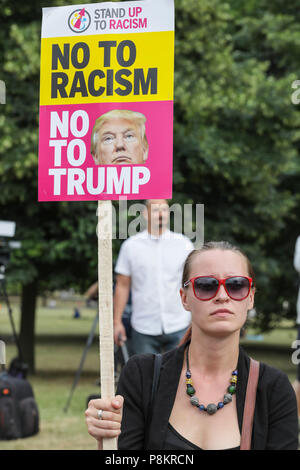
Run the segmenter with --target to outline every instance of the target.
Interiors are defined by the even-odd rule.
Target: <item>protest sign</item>
[[[173,102],[174,48],[174,9],[173,0],[141,0],[129,2],[109,2],[66,6],[43,9],[41,48],[39,152],[39,168],[38,195],[39,201],[98,201],[98,265],[101,397],[114,396],[113,318],[112,313],[112,200],[124,198],[135,199],[172,198]],[[116,439],[104,439],[103,450],[116,449]]]
[[[174,50],[174,23],[173,0],[142,0],[138,2],[114,2],[67,6],[43,9],[41,48],[39,164],[39,201],[52,201],[113,200],[124,196],[129,199],[172,198],[173,100]]]

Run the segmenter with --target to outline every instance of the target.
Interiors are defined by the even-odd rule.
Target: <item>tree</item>
[[[249,255],[257,272],[257,323],[262,328],[271,328],[281,317],[293,317],[293,302],[283,312],[283,302],[296,297],[295,275],[292,265],[292,252],[298,228],[297,223],[300,205],[297,184],[300,169],[299,158],[299,109],[291,104],[291,83],[296,79],[297,49],[300,39],[297,2],[284,3],[280,0],[273,2],[254,0],[247,2],[212,0],[176,0],[174,160],[174,203],[205,203],[205,239],[227,239],[241,246]],[[22,249],[13,253],[9,278],[23,285],[21,341],[26,351],[26,359],[34,371],[34,296],[44,289],[71,286],[84,288],[97,277],[96,234],[96,203],[37,203],[38,109],[41,7],[78,3],[64,0],[41,2],[31,0],[23,5],[21,17],[17,5],[6,0],[0,0],[3,24],[0,32],[0,79],[6,82],[8,103],[0,108],[0,196],[1,218],[17,222],[17,238],[22,241]],[[116,240],[113,251],[116,257],[120,241]]]
[[[284,58],[289,41],[283,41],[292,29],[296,44],[299,37],[297,18],[285,13],[285,3],[277,1],[277,10],[285,14],[274,13],[274,3],[254,1],[243,7],[239,2],[204,1],[196,2],[182,0],[176,2],[177,16],[175,111],[175,138],[174,177],[176,193],[181,193],[181,199],[205,203],[205,239],[227,239],[243,247],[254,263],[257,273],[258,289],[256,306],[258,311],[257,324],[262,328],[269,328],[283,316],[296,316],[291,301],[288,311],[283,311],[283,301],[295,298],[296,293],[292,260],[295,237],[295,224],[290,223],[299,215],[299,196],[292,190],[299,175],[299,112],[291,103],[291,83],[296,77],[294,68],[297,58],[294,48],[289,50],[289,59]],[[276,34],[277,29],[281,31],[279,38]]]
[[[30,371],[34,373],[34,330],[36,297],[45,290],[50,291],[55,289],[73,287],[84,289],[97,279],[96,203],[37,203],[39,79],[41,6],[41,2],[31,2],[24,4],[21,18],[18,12],[18,6],[2,0],[1,9],[5,19],[0,35],[1,50],[0,55],[1,62],[0,77],[6,82],[7,96],[6,105],[1,107],[0,126],[1,137],[0,152],[1,157],[0,170],[1,185],[0,200],[2,219],[16,221],[16,238],[22,242],[22,248],[13,252],[11,263],[7,273],[8,279],[14,282],[21,282],[22,288],[20,342],[24,358],[30,367]]]

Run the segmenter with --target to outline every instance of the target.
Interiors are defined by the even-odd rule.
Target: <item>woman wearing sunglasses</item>
[[[254,275],[249,259],[238,249],[225,242],[211,242],[190,253],[185,263],[182,280],[181,297],[184,308],[192,313],[192,324],[178,348],[163,354],[158,386],[151,403],[154,356],[149,354],[132,357],[123,369],[118,386],[117,395],[111,400],[102,399],[91,401],[85,415],[89,433],[98,440],[100,448],[102,437],[118,437],[118,449],[131,450],[137,449],[166,450],[209,450],[240,449],[242,422],[250,359],[239,344],[240,332],[247,318],[247,312],[254,307],[255,286]],[[280,371],[261,363],[260,367],[251,444],[251,449],[298,449],[298,425],[295,393],[286,375]]]

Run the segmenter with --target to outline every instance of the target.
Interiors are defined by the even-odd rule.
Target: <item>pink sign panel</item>
[[[43,9],[41,57],[38,200],[43,201],[68,201],[129,199],[172,198],[173,134],[173,80],[174,58],[174,23],[173,0],[142,0],[138,2],[101,3],[101,10],[99,4],[77,5]]]

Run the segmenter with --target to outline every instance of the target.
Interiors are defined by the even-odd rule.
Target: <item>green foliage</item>
[[[299,111],[291,102],[291,84],[297,77],[297,45],[300,39],[299,23],[283,2],[277,2],[277,8],[269,2],[253,2],[241,5],[233,0],[225,3],[218,0],[197,2],[177,0],[177,19],[175,76],[176,80],[175,95],[174,169],[175,197],[179,192],[197,203],[205,203],[205,239],[227,239],[243,247],[253,262],[257,275],[258,287],[256,307],[258,312],[257,321],[261,328],[270,328],[283,316],[295,317],[295,300],[297,292],[297,275],[292,267],[294,245],[297,234],[297,216],[299,212],[299,196],[294,188],[299,177]],[[287,299],[290,303],[289,310],[284,310],[283,303]]]
[[[174,160],[174,202],[205,203],[205,239],[227,239],[243,247],[253,262],[257,274],[258,290],[257,300],[258,324],[263,328],[272,327],[282,316],[295,317],[295,302],[297,290],[297,276],[292,265],[294,245],[299,230],[298,225],[300,203],[298,194],[300,119],[298,107],[291,103],[291,83],[299,77],[298,49],[300,40],[299,13],[296,2],[253,0],[247,2],[214,0],[176,0]],[[14,253],[10,272],[13,279],[26,282],[38,277],[44,289],[75,285],[83,289],[97,278],[96,203],[37,203],[39,72],[41,7],[78,3],[62,0],[43,2],[30,0],[22,6],[22,16],[17,5],[7,0],[0,0],[4,20],[0,33],[0,78],[7,84],[7,105],[0,107],[0,196],[1,218],[17,221],[17,238],[23,242],[22,249]],[[114,258],[121,242],[117,240],[114,244]],[[285,311],[282,304],[287,299],[291,306]]]
[[[2,2],[6,18],[6,26],[1,30],[0,41],[2,45],[0,75],[6,84],[7,96],[6,105],[1,107],[0,124],[1,141],[0,146],[1,161],[0,166],[1,190],[0,194],[1,218],[5,220],[15,220],[17,224],[16,238],[22,242],[22,249],[13,252],[11,267],[8,271],[9,279],[26,284],[35,279],[39,280],[40,290],[73,287],[84,289],[97,278],[96,203],[37,203],[38,145],[39,85],[41,10],[42,2],[29,2],[22,12],[22,16],[16,15],[18,7],[6,2]],[[52,2],[57,6],[65,2]]]

